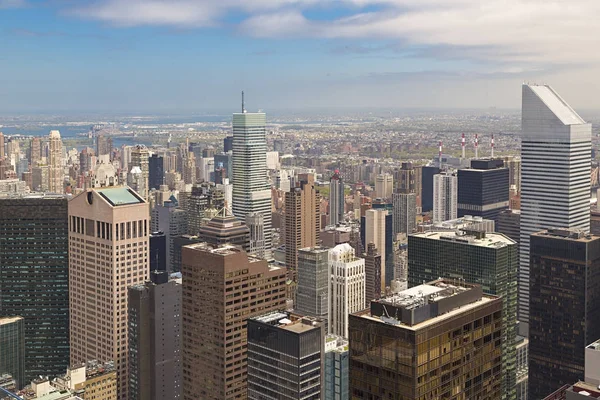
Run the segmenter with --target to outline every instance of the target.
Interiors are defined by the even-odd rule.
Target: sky
[[[245,90],[248,110],[343,108],[519,108],[522,82],[551,84],[575,109],[598,110],[600,59],[600,1],[596,0],[46,0],[0,0],[0,113],[72,112],[177,113],[235,110],[240,107],[240,91]]]

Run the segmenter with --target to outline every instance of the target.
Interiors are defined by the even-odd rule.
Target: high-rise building
[[[521,162],[520,158],[510,157],[505,157],[505,164],[509,170],[509,184],[510,188],[514,189],[515,192],[520,193],[521,191]]]
[[[147,281],[149,273],[149,207],[143,198],[128,187],[109,187],[89,190],[74,197],[69,203],[69,286],[71,365],[94,360],[114,360],[117,373],[118,400],[126,400],[128,391],[128,328],[128,314],[127,287]]]
[[[248,113],[243,109],[243,113],[233,113],[233,172],[232,176],[233,192],[233,214],[243,222],[248,214],[260,214],[263,222],[261,226],[263,231],[264,249],[261,255],[267,259],[271,259],[271,239],[272,235],[271,218],[271,190],[268,181],[266,166],[266,115],[262,113]]]
[[[133,167],[137,167],[141,170],[142,178],[143,192],[138,193],[146,200],[148,200],[149,184],[149,152],[147,147],[143,145],[136,145],[131,152],[131,162],[129,166],[129,170]]]
[[[381,271],[380,275],[381,279],[381,285],[380,292],[384,292],[386,283],[385,276],[386,278],[386,255],[387,251],[386,246],[386,217],[389,213],[385,210],[381,209],[371,209],[366,211],[365,216],[365,224],[364,245],[367,249],[370,243],[374,243],[381,257]]]
[[[320,247],[311,247],[307,248],[299,249],[298,254],[297,292],[296,296],[295,311],[302,315],[315,317],[327,322],[329,307],[329,249]]]
[[[49,135],[48,171],[48,192],[60,194],[64,193],[64,181],[63,158],[63,149],[61,137],[59,131],[55,130],[52,130]]]
[[[222,150],[226,153],[230,151],[233,151],[233,143],[234,137],[232,136],[228,136],[223,139],[224,146],[224,150]]]
[[[458,178],[458,200],[457,213],[458,217],[462,217],[466,215],[477,216],[487,219],[493,220],[497,222],[499,213],[509,208],[509,170],[505,167],[503,159],[479,159],[475,160],[471,160],[471,168],[458,170],[457,174]]]
[[[183,332],[183,399],[188,400],[225,400],[246,398],[247,394],[247,320],[262,314],[285,308],[286,276],[284,269],[269,265],[266,260],[248,256],[242,249],[236,246],[226,245],[216,247],[203,243],[186,246],[182,250],[183,296],[182,300]]]
[[[24,318],[25,338],[25,378],[19,384],[27,383],[40,375],[59,375],[69,364],[69,270],[67,197],[60,195],[26,195],[21,197],[0,199],[0,316],[20,316]]]
[[[385,173],[387,174],[378,174],[375,179],[375,189],[376,197],[384,199],[391,199],[394,187],[393,184],[393,175]]]
[[[312,317],[301,316],[276,311],[248,319],[247,335],[248,339],[248,400],[279,399],[323,399],[323,366],[325,326],[323,321]]]
[[[337,246],[331,249],[329,254],[330,264],[330,269],[329,300],[330,304],[328,316],[328,333],[348,338],[348,318],[349,314],[363,310],[365,305],[365,260],[355,256],[355,251],[349,244],[345,243]]]
[[[267,258],[268,254],[265,236],[265,219],[263,213],[251,213],[246,215],[245,220],[246,224],[250,231],[250,237],[249,254],[261,258]]]
[[[530,238],[530,277],[529,382],[530,398],[541,398],[563,385],[573,383],[583,378],[585,359],[584,355],[586,344],[600,338],[600,238],[575,229],[550,229],[532,234]]]
[[[528,389],[529,383],[528,379],[529,363],[528,359],[529,349],[528,351],[529,343],[529,339],[519,335],[517,335],[516,354],[516,400],[528,400]]]
[[[518,244],[520,244],[520,210],[505,210],[498,214],[498,218],[495,226],[495,230],[500,233],[502,233],[514,240]]]
[[[196,183],[197,178],[196,173],[196,162],[195,158],[194,153],[189,152],[183,161],[182,175],[183,179],[186,184],[192,184]],[[211,179],[205,179],[205,181],[209,181]]]
[[[0,158],[6,157],[5,156],[5,140],[4,136],[2,132],[0,132]]]
[[[167,260],[168,256],[167,249],[167,244],[166,235],[161,231],[151,233],[149,240],[149,247],[150,251],[149,256],[149,263],[150,271],[167,271]]]
[[[518,247],[515,241],[502,234],[463,230],[454,232],[440,231],[433,231],[411,235],[408,239],[408,286],[412,287],[439,277],[447,277],[457,281],[476,282],[481,285],[485,293],[501,297],[503,306],[502,369],[503,382],[502,387],[503,398],[514,399],[516,395],[516,329],[517,287],[516,282],[518,266]]]
[[[208,223],[200,228],[198,238],[203,242],[218,246],[228,244],[240,246],[245,252],[249,251],[249,241],[250,233],[249,229],[244,223],[233,216],[227,207],[223,207],[216,216],[211,219]]]
[[[434,176],[441,172],[440,168],[436,166],[422,166],[422,178],[421,182],[422,186],[421,200],[422,206],[422,212],[429,212],[433,210],[434,197],[433,190],[434,180]]]
[[[362,256],[365,261],[365,307],[368,308],[371,300],[375,300],[380,298],[382,292],[381,289],[381,279],[382,281],[381,272],[381,256],[374,243],[369,243],[367,246],[367,251]]]
[[[96,138],[96,155],[98,156],[107,155],[111,156],[113,146],[112,137],[108,135],[103,134],[99,134]]]
[[[297,270],[298,256],[298,250],[302,248],[313,247],[319,243],[321,226],[320,221],[320,194],[315,188],[313,176],[307,174],[301,177],[297,185],[289,192],[285,192],[285,222],[284,229],[286,261],[286,266],[294,275]]]
[[[529,320],[529,295],[530,273],[529,236],[533,233],[553,227],[577,228],[589,231],[590,216],[589,218],[591,138],[591,124],[586,123],[550,86],[526,85],[522,86],[522,93],[521,196],[519,296],[519,310],[520,332],[527,336]]]
[[[215,168],[224,168],[226,172],[226,177],[230,179],[232,178],[232,172],[233,168],[232,159],[232,152],[225,152],[227,153],[216,154],[214,157],[214,164]]]
[[[19,389],[25,386],[25,326],[23,317],[16,316],[14,317],[0,317],[0,374],[10,374],[15,381],[15,386]],[[2,395],[0,392],[0,399]]]
[[[339,170],[335,170],[334,174],[330,180],[329,203],[329,209],[330,225],[336,225],[340,223],[344,222],[345,200],[344,187],[344,183],[341,175],[340,174]]]
[[[30,140],[29,157],[29,162],[32,167],[37,165],[41,162],[42,158],[42,145],[40,137],[35,137]]]
[[[160,186],[164,184],[164,158],[154,153],[149,159],[148,163],[149,173],[149,189],[155,189],[159,190]]]
[[[150,281],[128,288],[128,326],[129,376],[129,400],[145,400],[180,399],[182,394],[182,365],[181,354],[182,350],[181,315],[182,283],[181,279],[169,278],[168,273],[152,271],[150,275]]]
[[[166,201],[161,205],[156,204],[152,211],[151,230],[155,232],[159,231],[164,232],[166,238],[167,250],[167,271],[172,272],[173,270],[172,264],[175,257],[174,250],[174,246],[173,242],[175,237],[182,235],[187,233],[187,217],[186,212],[178,207],[178,202],[172,197],[170,200]]]
[[[352,399],[498,399],[502,398],[501,360],[502,350],[502,301],[498,297],[483,294],[481,286],[441,279],[421,285],[371,303],[370,309],[350,315],[350,395]]]
[[[325,358],[324,369],[325,393],[322,399],[327,400],[349,400],[349,351],[348,340],[334,335],[327,335],[325,339]]]
[[[393,233],[395,237],[399,233],[407,235],[413,233],[416,228],[416,214],[417,204],[416,202],[417,198],[415,193],[393,193],[392,197],[393,199]]]
[[[447,171],[433,176],[433,222],[440,222],[457,218],[457,209],[458,187],[456,174]]]

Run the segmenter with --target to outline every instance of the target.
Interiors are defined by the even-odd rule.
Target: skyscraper
[[[451,280],[440,280],[421,285],[371,303],[370,309],[350,315],[350,395],[352,399],[467,399],[498,400],[502,398],[501,383],[502,301],[495,296],[484,295],[480,286],[466,283],[458,285]]]
[[[458,217],[462,217],[466,215],[477,216],[497,222],[499,213],[509,208],[509,170],[505,167],[502,159],[480,159],[476,160],[471,160],[471,168],[458,170],[458,200],[457,213]]]
[[[23,383],[27,383],[40,375],[57,375],[63,373],[69,362],[69,271],[67,198],[62,195],[26,195],[22,197],[0,199],[0,316],[20,316],[24,318],[25,338],[25,375]]]
[[[395,237],[399,233],[407,235],[413,233],[416,228],[416,210],[417,204],[416,202],[417,198],[415,193],[393,193],[392,197],[393,199],[393,233]]]
[[[375,190],[377,198],[387,199],[391,199],[394,187],[393,182],[393,176],[390,174],[378,174],[375,179]]]
[[[249,229],[245,224],[234,217],[227,207],[223,207],[216,216],[211,219],[207,224],[201,227],[198,235],[200,240],[209,244],[216,245],[232,244],[239,246],[245,251],[249,251],[249,239],[250,233]]]
[[[298,249],[298,264],[297,289],[295,311],[303,315],[315,317],[327,321],[329,305],[329,249],[318,247]]]
[[[167,271],[167,260],[168,256],[167,249],[167,244],[166,235],[161,231],[151,233],[149,240],[149,247],[150,251],[149,256],[149,261],[150,271]]]
[[[521,200],[520,266],[519,277],[519,310],[520,332],[526,335],[528,331],[529,317],[529,235],[551,227],[577,228],[589,231],[590,166],[591,150],[591,124],[586,123],[550,86],[532,85],[525,84],[522,89]]]
[[[314,183],[314,177],[308,174],[301,177],[298,185],[289,192],[285,192],[285,226],[284,224],[285,238],[286,266],[294,275],[297,270],[298,256],[298,249],[316,246],[319,242],[319,237],[321,228],[320,219],[320,195],[316,189]]]
[[[108,187],[89,190],[78,195],[69,202],[69,294],[70,314],[71,364],[82,363],[92,360],[114,361],[118,378],[118,400],[127,400],[128,382],[128,314],[127,287],[142,283],[148,279],[149,269],[149,209],[142,197],[127,187]]]
[[[5,156],[5,140],[4,136],[2,132],[0,132],[0,158],[6,157]]]
[[[223,139],[224,147],[224,148],[223,152],[226,153],[233,150],[233,143],[234,137],[232,136],[228,136]]]
[[[516,395],[516,325],[517,291],[516,281],[518,265],[518,246],[513,240],[501,234],[472,231],[434,231],[409,235],[408,242],[408,285],[412,287],[439,277],[448,277],[457,281],[476,282],[481,285],[485,293],[501,297],[503,308],[502,366],[503,374],[502,392],[503,398],[514,399]]]
[[[149,159],[148,168],[149,166],[149,189],[160,189],[160,186],[164,184],[164,157],[153,154]]]
[[[583,378],[585,361],[585,346],[600,337],[600,238],[575,229],[550,229],[530,235],[530,297],[529,388],[530,398],[541,398],[566,384],[572,384]]]
[[[99,134],[96,139],[96,154],[97,156],[108,155],[110,156],[112,152],[113,143],[112,142],[112,137],[104,134]]]
[[[330,180],[329,205],[329,209],[330,225],[336,225],[344,221],[345,202],[344,191],[344,185],[343,180],[340,174],[339,170],[335,170],[334,174]]]
[[[348,243],[344,243],[337,246],[330,250],[329,256],[331,276],[330,275],[329,296],[330,305],[328,316],[329,323],[328,324],[329,333],[347,338],[348,336],[348,318],[349,314],[363,310],[365,303],[365,260],[355,256],[354,250]]]
[[[325,385],[325,395],[320,398],[325,400],[349,400],[349,351],[348,340],[334,335],[328,335],[325,339],[325,361],[324,365]]]
[[[128,333],[129,369],[129,400],[145,400],[180,399],[182,394],[182,358],[181,309],[182,287],[181,279],[169,278],[168,273],[152,271],[150,275],[150,281],[133,286],[128,287]]]
[[[248,319],[248,400],[279,399],[323,399],[323,365],[325,328],[324,322],[313,317],[305,317],[276,311]]]
[[[271,239],[272,235],[271,218],[271,190],[268,181],[266,166],[266,115],[262,113],[247,113],[244,108],[242,113],[233,113],[233,171],[232,175],[233,193],[233,214],[243,222],[248,214],[261,214],[263,222],[262,226],[264,242],[264,251],[262,255],[267,259],[271,259]]]
[[[422,166],[422,195],[421,193],[422,210],[424,212],[428,212],[433,210],[433,180],[435,175],[441,172],[440,168],[436,166]]]
[[[144,199],[144,200],[148,200],[149,184],[149,152],[147,147],[143,145],[136,145],[131,152],[131,162],[129,166],[129,170],[132,167],[139,167],[141,171],[143,183],[143,192],[139,193]]]
[[[52,193],[56,193],[60,194],[64,193],[64,181],[63,158],[62,140],[59,131],[55,130],[51,130],[49,136],[48,172],[48,191]]]
[[[434,175],[433,180],[433,222],[440,222],[457,218],[457,193],[458,187],[456,175],[448,171]]]
[[[375,300],[380,298],[382,292],[381,289],[381,279],[382,281],[381,272],[381,256],[374,243],[369,243],[367,246],[367,251],[362,256],[365,261],[365,308],[368,308],[371,300]]]
[[[25,331],[24,318],[17,316],[12,317],[0,317],[0,368],[1,374],[10,374],[16,382],[16,387],[20,389],[26,384],[25,377]],[[2,395],[0,392],[0,399]]]
[[[232,245],[212,246],[205,243],[200,243],[187,246],[182,249],[183,296],[182,300],[183,332],[183,399],[188,400],[231,400],[247,397],[247,319],[266,313],[283,309],[285,305],[285,269],[270,266],[266,260],[248,256],[241,248]]]
[[[385,278],[386,276],[386,217],[388,214],[387,210],[381,209],[369,209],[365,215],[365,236],[364,245],[367,249],[370,243],[374,243],[381,257],[381,286],[380,291],[384,293],[386,282]]]
[[[37,166],[41,161],[42,157],[42,145],[41,141],[39,137],[35,137],[30,140],[29,156],[29,160],[31,167]]]
[[[151,231],[155,232],[159,231],[164,232],[166,238],[167,252],[167,271],[172,272],[173,268],[172,265],[175,257],[174,248],[174,240],[176,237],[187,233],[187,223],[186,212],[178,207],[178,202],[173,198],[170,200],[166,201],[161,205],[156,205],[152,211]]]

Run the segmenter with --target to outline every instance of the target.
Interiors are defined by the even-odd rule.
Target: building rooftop
[[[274,326],[284,330],[296,333],[303,333],[320,327],[322,323],[320,319],[312,317],[297,315],[291,313],[275,311],[252,319],[256,321]]]
[[[559,118],[564,125],[569,125],[584,124],[586,123],[549,85],[526,85],[552,112],[557,118]]]
[[[124,187],[112,187],[97,189],[93,189],[113,206],[120,206],[127,205],[144,203],[145,201],[140,197],[131,189],[127,187],[123,186]]]
[[[500,248],[509,245],[516,244],[516,242],[503,234],[499,233],[481,232],[470,232],[467,230],[459,230],[454,232],[444,231],[433,231],[420,233],[416,233],[410,236],[425,238],[435,240],[442,240],[462,243],[484,247]]]
[[[13,323],[19,320],[22,320],[23,318],[19,316],[15,316],[11,317],[1,317],[0,320],[0,326],[3,325]]]
[[[550,229],[538,232],[532,234],[532,236],[554,238],[571,240],[581,242],[589,242],[595,240],[599,238],[598,236],[592,235],[588,232],[580,229],[570,228],[550,228]]]

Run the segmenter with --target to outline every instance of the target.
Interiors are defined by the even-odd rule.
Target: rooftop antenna
[[[462,147],[462,158],[465,159],[465,135],[466,134],[462,133],[461,145]]]
[[[442,141],[439,141],[439,166],[441,169],[442,161]]]
[[[475,134],[475,159],[478,159],[478,134]]]
[[[245,105],[244,96],[244,91],[242,91],[242,113],[246,113]]]

